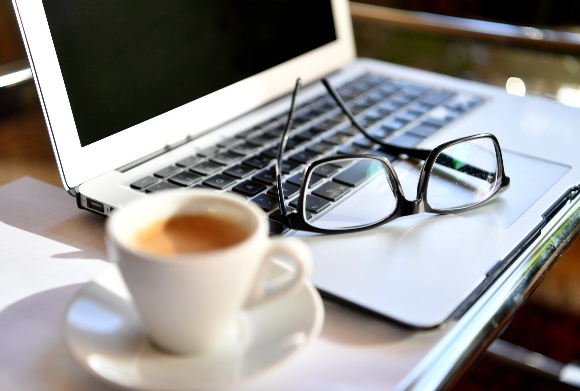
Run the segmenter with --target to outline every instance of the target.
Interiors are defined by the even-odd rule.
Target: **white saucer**
[[[74,359],[90,373],[101,379],[122,387],[143,390],[179,390],[216,389],[237,384],[261,374],[294,356],[319,334],[323,319],[323,306],[319,295],[310,282],[305,281],[298,291],[253,309],[242,312],[232,332],[230,344],[221,350],[203,355],[175,356],[160,351],[153,347],[143,333],[142,327],[131,298],[117,268],[113,265],[81,289],[68,308],[63,321],[63,335],[66,346]],[[287,272],[283,267],[277,265],[271,269],[281,279]]]

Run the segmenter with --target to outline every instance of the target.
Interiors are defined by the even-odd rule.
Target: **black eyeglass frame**
[[[294,116],[296,98],[302,82],[298,79],[292,96],[292,100],[287,122],[279,144],[275,167],[278,192],[278,204],[283,225],[291,229],[326,234],[356,232],[376,227],[401,217],[425,212],[441,214],[448,214],[478,207],[490,201],[509,188],[510,180],[505,174],[503,159],[499,142],[493,134],[484,133],[460,138],[446,142],[431,150],[406,148],[386,143],[372,136],[356,119],[348,109],[338,94],[325,78],[322,82],[344,113],[361,132],[372,141],[380,145],[385,152],[399,155],[404,154],[410,157],[425,161],[420,170],[416,199],[412,201],[405,198],[401,183],[390,161],[386,157],[369,154],[346,154],[319,159],[306,165],[295,211],[287,212],[282,181],[282,155],[287,143]],[[390,215],[373,223],[356,227],[350,227],[342,229],[327,229],[314,226],[308,223],[306,208],[307,187],[312,174],[320,165],[354,159],[374,159],[384,164],[390,172],[389,178],[391,187],[396,198],[396,207]],[[442,151],[454,145],[483,138],[491,139],[496,152],[497,162],[496,176],[502,180],[497,181],[488,198],[482,201],[459,207],[444,209],[434,208],[428,203],[427,192],[430,175],[435,164]]]

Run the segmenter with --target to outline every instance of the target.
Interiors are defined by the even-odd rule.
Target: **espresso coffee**
[[[146,227],[136,232],[133,238],[133,244],[139,251],[157,255],[173,255],[205,252],[225,248],[243,241],[250,235],[246,228],[229,219],[223,218],[207,213],[180,215],[157,221]]]

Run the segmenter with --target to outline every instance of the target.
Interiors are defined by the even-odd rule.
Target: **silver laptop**
[[[259,205],[271,221],[272,234],[295,235],[307,242],[315,256],[313,283],[326,295],[417,329],[434,327],[461,313],[508,263],[514,261],[530,239],[542,234],[542,225],[580,182],[579,130],[580,111],[540,97],[516,97],[494,87],[376,61],[356,58],[347,0],[313,1],[180,2],[115,2],[109,5],[67,0],[13,0],[65,189],[76,198],[77,206],[105,216],[138,197],[159,191],[177,191],[201,187],[238,194]],[[272,161],[290,105],[290,94],[299,76],[306,85],[300,94],[284,170],[291,205],[305,167],[311,160],[343,153],[382,153],[354,129],[317,80],[326,76],[358,118],[368,128],[393,144],[428,149],[455,138],[481,133],[494,133],[502,147],[506,174],[511,178],[511,188],[488,204],[464,213],[442,215],[424,213],[398,219],[368,231],[337,235],[320,235],[285,230],[276,211]],[[407,198],[415,198],[420,161],[390,156]],[[333,201],[319,197],[328,205]]]

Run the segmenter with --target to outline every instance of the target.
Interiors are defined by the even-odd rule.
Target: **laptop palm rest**
[[[445,321],[453,312],[485,278],[487,272],[506,256],[517,242],[508,228],[554,184],[570,170],[568,166],[504,150],[504,162],[507,175],[518,173],[517,177],[512,177],[511,187],[497,199],[479,208],[454,215],[423,214],[401,218],[373,230],[353,234],[321,235],[293,233],[307,242],[313,252],[315,260],[312,280],[319,289],[407,325],[423,328],[434,327]],[[404,162],[396,165],[407,198],[413,198],[416,192],[418,169],[415,165]]]

